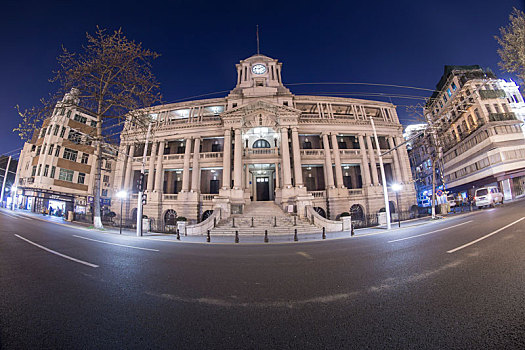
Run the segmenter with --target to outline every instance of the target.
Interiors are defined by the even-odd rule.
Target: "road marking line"
[[[438,232],[446,230],[452,228],[457,227],[471,222],[474,220],[470,220],[470,221],[465,222],[455,225],[447,227],[429,232],[412,236],[402,238],[389,241],[387,242],[390,243],[406,240],[423,236]]]
[[[3,212],[5,211],[0,211],[0,213],[1,213],[10,217],[17,218],[17,217],[9,213]]]
[[[467,247],[487,238],[497,233],[502,231],[511,226],[525,219],[525,217],[522,217],[522,218],[515,221],[501,228],[486,235],[475,240],[458,247],[451,250],[447,251],[447,253],[453,253]]]
[[[302,256],[310,260],[313,260],[313,257],[310,255],[304,252],[297,252],[297,254]]]
[[[35,246],[51,253],[59,256],[73,261],[79,263],[92,267],[97,268],[100,266],[81,260],[72,257],[58,252],[50,249],[31,241],[30,240],[18,235],[19,234],[13,234],[17,237]]]
[[[144,250],[149,251],[159,252],[159,250],[155,249],[146,248],[133,246],[115,243],[99,240],[94,239],[86,237],[75,235],[72,236],[75,237],[87,240],[101,243],[118,246],[131,248],[136,249]]]

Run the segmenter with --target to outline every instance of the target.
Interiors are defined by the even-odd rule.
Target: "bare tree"
[[[103,146],[115,134],[103,131],[123,125],[125,120],[136,126],[146,128],[149,121],[147,107],[161,101],[158,82],[151,70],[151,61],[161,56],[156,52],[143,48],[141,44],[126,38],[121,29],[117,30],[110,34],[104,29],[98,27],[94,35],[86,34],[87,43],[79,53],[73,53],[64,48],[58,58],[59,67],[50,81],[58,85],[57,91],[48,98],[41,100],[42,106],[22,111],[16,106],[22,119],[19,127],[15,129],[21,137],[27,139],[40,126],[44,119],[50,116],[57,101],[68,92],[75,91],[75,98],[72,103],[77,104],[96,117],[97,121],[96,130],[91,136],[95,147],[95,159],[97,163],[94,182],[94,227],[102,228],[100,208],[100,189]]]
[[[500,46],[498,53],[501,58],[500,67],[508,72],[513,73],[523,82],[525,82],[525,16],[524,12],[514,8],[512,13],[508,16],[510,22],[507,27],[500,27],[500,36],[494,36]]]

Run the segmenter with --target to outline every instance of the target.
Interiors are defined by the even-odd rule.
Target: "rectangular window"
[[[47,129],[46,128],[42,128],[41,131],[40,137],[42,137],[40,138],[44,137]]]
[[[32,169],[32,175],[30,176],[34,177],[36,174],[37,166],[33,166]]]
[[[48,176],[49,170],[49,165],[45,165],[44,170],[43,176],[46,177]]]
[[[63,138],[66,130],[65,126],[64,128],[63,126],[60,133],[60,137]]]
[[[489,114],[492,113],[492,110],[490,105],[486,104],[485,106]]]
[[[81,163],[83,164],[87,164],[89,160],[89,154],[83,153],[81,159]]]
[[[53,151],[54,145],[50,145],[49,148],[48,155],[52,155]]]
[[[95,121],[91,121],[90,123],[91,127],[95,127],[94,128],[97,126],[97,122]]]
[[[37,176],[40,176],[41,172],[41,170],[42,164],[39,164],[37,174]]]
[[[102,193],[101,194],[103,197],[107,197],[107,189],[102,189]]]
[[[76,121],[86,124],[87,120],[87,118],[78,114],[75,114],[74,119]]]
[[[449,87],[447,90],[447,93],[450,98],[452,94],[452,93]]]
[[[499,105],[494,105],[494,106],[496,113],[501,113],[501,108],[500,110]]]
[[[451,86],[454,92],[455,91],[456,91],[457,88],[454,82],[452,82]]]
[[[64,115],[65,111],[65,108],[61,108],[60,115]]]
[[[103,182],[108,183],[109,181],[109,176],[108,175],[104,175],[103,178]]]
[[[71,116],[71,110],[68,110],[66,116],[68,118],[72,117]]]
[[[69,160],[76,162],[78,154],[78,151],[73,150],[68,148],[65,148],[63,154],[63,158]]]
[[[56,167],[54,166],[52,166],[51,169],[50,178],[54,178],[55,176]]]
[[[72,183],[74,171],[66,169],[62,169],[61,167],[59,174],[59,180],[67,181]]]
[[[39,156],[41,151],[41,146],[38,146],[36,150],[36,156]]]
[[[69,132],[68,136],[68,140],[69,140],[77,144],[80,144],[82,139],[82,134],[76,131],[71,129]]]
[[[56,136],[57,136],[60,128],[59,125],[55,125],[54,128],[53,135]]]
[[[56,158],[57,157],[59,157],[60,151],[61,146],[57,145],[55,153]]]
[[[85,173],[79,173],[78,175],[77,182],[80,184],[84,184],[85,180]]]
[[[52,130],[52,129],[51,125],[48,129],[47,134],[48,135],[50,135]]]

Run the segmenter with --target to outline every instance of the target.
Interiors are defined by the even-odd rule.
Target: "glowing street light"
[[[392,190],[396,193],[396,200],[398,215],[398,227],[400,227],[400,216],[399,197],[398,195],[402,188],[402,185],[400,184],[395,183],[391,185]]]
[[[122,223],[123,205],[123,200],[127,197],[127,193],[125,190],[121,190],[116,194],[118,198],[120,198],[121,203],[120,220],[119,230],[119,234],[122,234]]]

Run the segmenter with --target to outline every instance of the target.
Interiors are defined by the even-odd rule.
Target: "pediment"
[[[242,127],[250,128],[261,126],[270,127],[274,127],[282,125],[287,125],[296,124],[301,111],[291,107],[274,104],[266,101],[258,101],[232,109],[220,115],[223,120],[234,119],[241,122]]]

